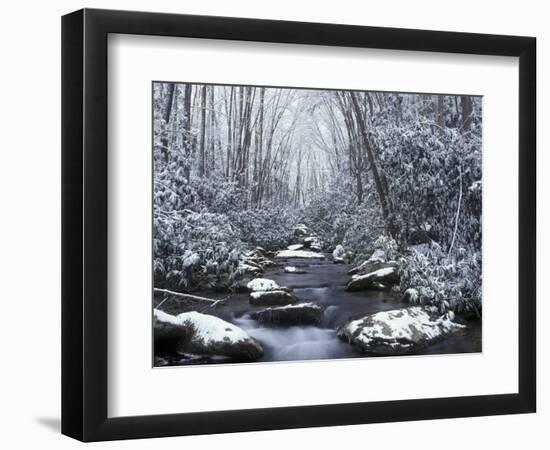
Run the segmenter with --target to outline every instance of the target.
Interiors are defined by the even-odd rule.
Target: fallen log
[[[178,292],[169,290],[168,289],[154,288],[154,292],[158,292],[193,301],[197,301],[210,303],[212,307],[219,303],[224,302],[228,298],[216,299],[212,299],[204,297],[188,294]]]

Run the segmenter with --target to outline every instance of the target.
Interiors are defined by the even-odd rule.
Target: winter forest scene
[[[333,90],[164,82],[152,82],[153,136],[153,363],[155,367],[221,363],[235,363],[482,352],[482,97],[463,95]]]

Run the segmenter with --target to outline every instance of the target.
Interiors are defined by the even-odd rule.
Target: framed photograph
[[[62,241],[62,433],[83,441],[92,441],[536,412],[535,140],[536,38],[232,18],[83,9],[63,17],[62,26]]]

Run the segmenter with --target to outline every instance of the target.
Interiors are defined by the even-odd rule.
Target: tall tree
[[[472,105],[472,100],[470,96],[463,95],[461,98],[462,126],[463,130],[469,130],[472,122],[472,114],[473,110]]]
[[[191,110],[192,88],[193,84],[185,84],[184,93],[183,116],[182,139],[183,152],[185,160],[184,165],[184,172],[185,178],[189,181],[190,177],[192,149],[193,141],[191,133]]]
[[[165,162],[168,162],[169,146],[169,138],[168,127],[171,119],[173,106],[174,102],[175,84],[173,83],[168,83],[167,86],[166,104],[164,110],[163,118],[165,126],[164,128],[164,132],[161,139],[162,151],[164,158]]]
[[[445,100],[445,96],[441,95],[437,95],[436,98],[436,122],[439,127],[444,127],[445,125],[445,110],[444,104]]]
[[[199,174],[201,177],[205,175],[206,159],[205,151],[206,123],[206,108],[207,86],[203,85],[201,93],[201,124],[200,139],[199,162]]]
[[[366,127],[363,115],[359,103],[356,92],[350,92],[351,99],[355,116],[367,155],[369,162],[370,168],[378,195],[387,231],[390,235],[394,235],[395,231],[393,226],[390,222],[390,210],[386,192],[385,193],[381,178],[375,158],[374,152],[368,140],[368,131]]]

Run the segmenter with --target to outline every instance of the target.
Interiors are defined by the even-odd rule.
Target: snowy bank
[[[361,353],[369,353],[385,355],[397,355],[413,353],[441,339],[464,326],[453,321],[454,315],[451,313],[439,316],[436,308],[411,307],[403,309],[376,313],[345,323],[338,331],[338,336],[351,344],[355,350]]]
[[[155,308],[154,313],[154,327],[155,353],[162,351],[199,354],[204,355],[218,355],[230,357],[234,359],[250,361],[260,358],[263,354],[263,350],[259,342],[250,336],[240,328],[215,316],[194,312],[181,313],[177,316],[171,315]]]

